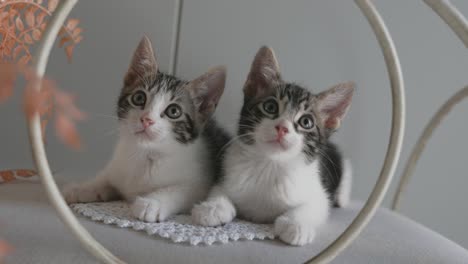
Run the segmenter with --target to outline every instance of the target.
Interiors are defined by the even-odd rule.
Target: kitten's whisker
[[[113,129],[112,129],[104,133],[104,134],[108,136],[113,135],[115,135],[120,132],[120,128],[115,128]]]
[[[225,144],[222,147],[218,152],[216,156],[218,156],[225,151],[225,149],[231,145],[235,142],[239,140],[244,137],[251,136],[255,135],[252,133],[246,133],[248,134],[238,135],[235,136]]]
[[[333,169],[335,172],[336,175],[337,173],[336,169],[337,167],[337,166],[335,162],[325,153],[327,152],[323,152],[321,149],[317,148],[319,155],[320,155],[325,158],[330,162],[333,167]],[[334,177],[330,177],[331,180],[333,184],[336,184],[336,182]],[[328,166],[323,166],[327,168],[327,169],[331,176],[332,174],[333,173],[329,170]]]

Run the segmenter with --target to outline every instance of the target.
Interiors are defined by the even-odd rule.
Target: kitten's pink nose
[[[148,114],[144,114],[140,119],[140,120],[142,124],[145,129],[150,126],[154,124],[155,122],[150,118]]]
[[[288,128],[280,124],[278,125],[275,126],[275,127],[277,131],[278,139],[280,139],[284,137],[289,131]]]

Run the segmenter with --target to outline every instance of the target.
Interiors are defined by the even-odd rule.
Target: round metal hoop
[[[361,232],[373,216],[381,203],[393,176],[398,161],[402,146],[405,118],[405,108],[403,80],[399,60],[394,45],[382,19],[370,0],[355,0],[372,27],[381,47],[386,63],[391,85],[393,106],[392,115],[392,128],[385,161],[378,180],[369,198],[364,207],[349,227],[328,247],[315,257],[308,261],[308,263],[328,263],[350,244]],[[45,189],[50,202],[55,208],[61,219],[88,251],[103,263],[124,263],[95,240],[80,224],[63,199],[52,175],[42,140],[39,117],[37,114],[29,123],[29,135],[34,160],[43,185]],[[36,62],[33,68],[40,77],[44,75],[51,49],[61,26],[78,0],[62,0],[53,15],[52,19],[45,32],[39,46]],[[39,85],[35,88],[40,89]]]
[[[371,26],[377,38],[384,56],[389,77],[392,94],[392,123],[390,139],[384,163],[378,180],[375,185],[373,190],[366,203],[358,215],[348,227],[336,240],[320,253],[316,256],[308,261],[309,264],[322,263],[328,263],[336,257],[341,252],[356,238],[369,222],[375,214],[383,199],[389,187],[397,165],[401,151],[404,133],[405,117],[405,99],[404,86],[400,63],[398,57],[394,44],[382,18],[375,7],[370,0],[355,0],[355,2],[361,10]]]
[[[94,239],[78,221],[63,199],[59,190],[53,178],[50,168],[42,139],[39,117],[37,113],[29,122],[29,136],[33,157],[37,170],[50,202],[55,208],[61,219],[77,238],[86,249],[98,259],[106,263],[125,263],[116,257]],[[44,75],[50,52],[61,27],[74,6],[78,0],[62,0],[53,15],[51,20],[44,33],[38,48],[38,51],[33,69],[39,78]],[[36,89],[41,89],[40,85],[36,85]]]

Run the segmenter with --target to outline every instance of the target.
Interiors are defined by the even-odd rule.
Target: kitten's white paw
[[[296,221],[290,217],[286,216],[281,216],[276,219],[274,226],[275,233],[282,241],[291,245],[298,246],[302,246],[312,242],[315,237],[315,229],[307,224],[301,223]]]
[[[62,192],[65,200],[68,204],[75,203],[83,203],[92,202],[107,201],[111,199],[113,194],[111,189],[105,188],[98,188],[84,184],[69,184],[64,187]]]
[[[164,208],[162,203],[156,199],[150,199],[141,197],[137,197],[133,203],[131,207],[131,211],[134,217],[138,218],[140,220],[147,222],[160,222],[165,221],[168,215]]]
[[[196,223],[203,226],[218,226],[232,221],[235,216],[235,208],[231,203],[225,202],[206,201],[200,204],[194,206],[191,213],[192,215],[192,220]]]

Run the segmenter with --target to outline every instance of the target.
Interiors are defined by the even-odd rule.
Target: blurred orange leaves
[[[48,0],[47,4],[42,0],[0,0],[0,35],[1,39],[0,48],[0,60],[3,62],[10,62],[14,61],[20,64],[25,65],[31,61],[32,57],[30,49],[33,44],[40,40],[50,17],[58,4],[59,0]],[[81,34],[83,29],[79,27],[79,20],[75,19],[69,19],[62,27],[59,33],[59,46],[64,48],[67,58],[71,63],[74,48],[83,38]]]
[[[13,248],[8,244],[4,241],[0,240],[0,263],[3,263],[2,260],[5,257],[11,252],[13,251]]]
[[[59,89],[54,81],[44,78],[39,78],[31,69],[26,66],[5,63],[0,65],[0,103],[6,100],[12,95],[15,82],[19,76],[24,77],[26,84],[23,97],[23,110],[28,120],[31,120],[37,113],[41,119],[42,134],[45,135],[45,129],[49,121],[55,121],[55,131],[59,139],[67,145],[75,149],[79,149],[81,145],[80,139],[76,129],[75,122],[85,119],[85,115],[75,104],[75,97],[66,92]]]

